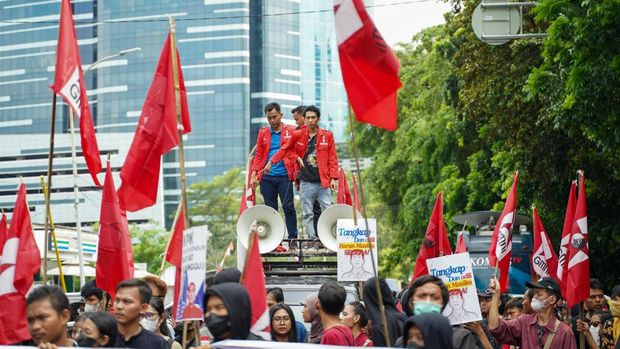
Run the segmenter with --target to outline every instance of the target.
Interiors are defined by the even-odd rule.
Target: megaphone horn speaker
[[[237,234],[240,242],[247,250],[249,237],[251,232],[252,224],[256,221],[259,239],[259,248],[261,255],[272,251],[281,243],[284,238],[285,232],[285,227],[283,219],[277,211],[270,207],[265,205],[258,205],[246,209],[239,218],[237,224]]]
[[[337,204],[331,206],[321,213],[317,224],[318,236],[321,241],[326,248],[333,251],[337,251],[338,245],[336,235],[337,223],[338,219],[353,219],[353,210],[352,206],[344,204]],[[362,215],[357,210],[356,214],[358,219],[362,219]]]

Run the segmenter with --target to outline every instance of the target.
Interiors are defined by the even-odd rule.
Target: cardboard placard
[[[451,325],[483,320],[479,304],[475,282],[469,252],[456,254],[429,259],[426,261],[429,273],[441,279],[447,287],[450,295],[449,302],[443,313],[450,321]]]
[[[181,288],[179,294],[177,313],[177,321],[203,320],[204,312],[204,307],[203,303],[205,287],[207,240],[209,232],[207,226],[199,226],[184,230],[183,235],[183,248],[182,259],[181,282]]]
[[[369,231],[365,227],[365,220],[360,218],[356,227],[353,219],[338,219],[337,223],[336,236],[338,245],[337,258],[338,281],[365,281],[374,276],[372,262],[369,245],[374,255],[375,263],[375,268],[378,268],[376,237],[377,237],[376,222],[375,218],[368,218]]]

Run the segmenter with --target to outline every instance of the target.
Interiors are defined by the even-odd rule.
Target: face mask
[[[205,324],[210,332],[216,340],[222,339],[222,338],[226,333],[232,331],[229,322],[229,316],[220,316],[215,314],[211,314],[205,318]]]
[[[89,337],[86,336],[82,334],[77,337],[76,341],[79,347],[94,347],[96,343],[96,339]]]
[[[590,331],[592,335],[592,336],[597,344],[598,346],[600,343],[600,339],[599,334],[600,326],[594,327],[595,326],[590,326]]]
[[[546,300],[541,300],[534,298],[532,298],[531,304],[531,308],[536,312],[540,312],[545,306],[545,302],[550,298],[544,299]]]
[[[151,320],[146,318],[142,318],[140,321],[140,325],[145,329],[151,332],[155,332],[155,331],[157,327],[158,320]]]
[[[420,347],[416,344],[414,343],[410,343],[412,344],[408,344],[407,347],[407,348],[420,349],[422,348]]]
[[[418,315],[426,313],[440,313],[441,311],[441,306],[437,304],[428,302],[414,302],[414,315]]]
[[[99,309],[98,304],[85,304],[84,309],[84,313],[91,312],[95,312]]]

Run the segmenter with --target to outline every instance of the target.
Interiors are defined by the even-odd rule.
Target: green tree
[[[130,228],[130,232],[132,239],[132,243],[134,258],[134,263],[147,263],[147,271],[156,275],[159,275],[161,264],[169,237],[169,233],[164,230],[157,228],[141,228],[133,224]]]
[[[208,224],[210,235],[207,248],[207,265],[209,269],[215,269],[223,257],[228,245],[232,240],[236,245],[236,223],[239,215],[240,201],[244,185],[244,176],[240,168],[234,167],[220,176],[216,176],[210,181],[197,182],[191,185],[188,192],[189,210],[192,226]],[[236,249],[234,254],[227,258],[225,266],[229,267],[236,266]]]
[[[518,211],[530,215],[531,204],[536,204],[555,245],[558,246],[570,180],[576,178],[576,169],[585,169],[588,180],[588,215],[590,226],[592,274],[611,284],[620,274],[607,262],[610,255],[620,259],[620,235],[615,223],[620,191],[618,157],[620,137],[617,111],[619,82],[618,4],[610,0],[592,2],[543,0],[537,8],[537,21],[530,15],[523,16],[526,31],[543,31],[549,26],[549,38],[517,40],[498,46],[487,45],[476,38],[471,28],[471,15],[477,2],[455,0],[454,11],[446,16],[446,24],[425,30],[399,49],[403,87],[399,94],[399,129],[394,133],[359,125],[355,126],[361,148],[366,156],[374,156],[374,163],[363,175],[364,184],[371,202],[371,214],[380,218],[380,237],[384,242],[380,255],[381,271],[388,276],[404,277],[409,275],[419,248],[436,193],[443,189],[445,219],[450,231],[455,230],[450,218],[457,214],[473,210],[501,209],[515,170],[519,170]]]

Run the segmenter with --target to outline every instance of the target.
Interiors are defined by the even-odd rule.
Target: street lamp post
[[[81,225],[79,214],[79,192],[77,170],[76,154],[75,139],[74,141],[75,130],[73,116],[73,110],[69,107],[70,132],[72,155],[72,164],[74,196],[74,203],[76,224],[78,243],[79,262],[80,282],[81,287],[85,284],[84,265],[82,242]],[[83,76],[97,65],[105,61],[118,57],[123,56],[129,53],[141,51],[141,48],[137,47],[129,49],[123,50],[111,55],[102,58],[89,65],[83,72]]]

